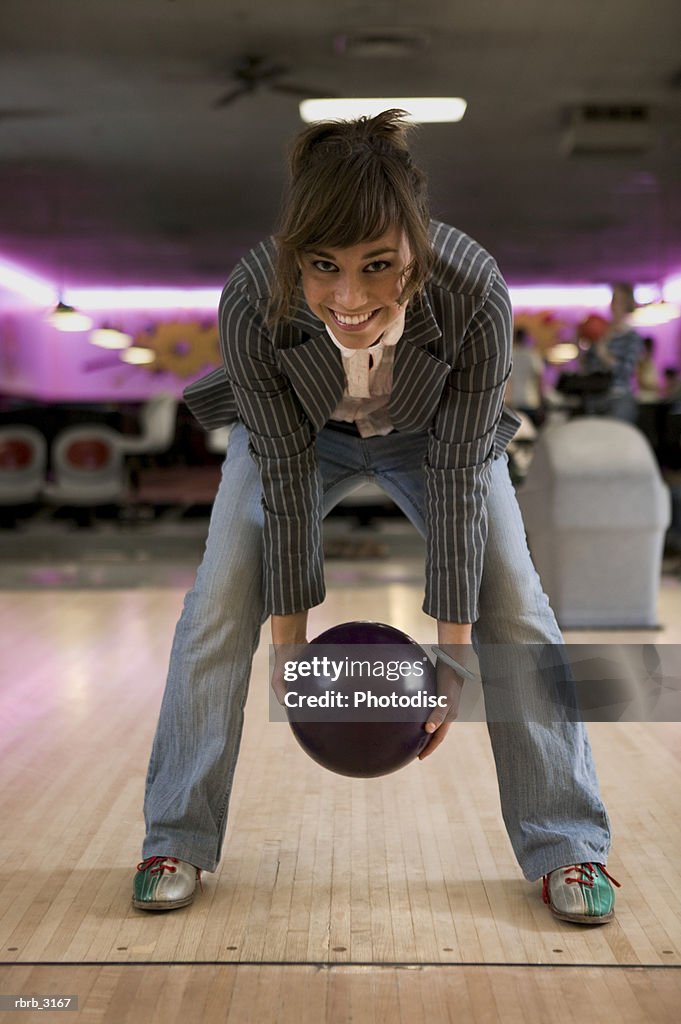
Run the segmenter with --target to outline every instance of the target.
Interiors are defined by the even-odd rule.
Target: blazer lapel
[[[437,340],[442,337],[442,331],[435,317],[427,294],[424,289],[420,297],[416,297],[408,306],[405,321],[405,331],[403,337],[413,345],[424,346]]]
[[[426,347],[441,338],[442,332],[434,316],[426,292],[408,308],[404,334],[396,346],[393,376],[393,387],[388,407],[391,419],[396,429],[411,432],[426,429],[434,417],[446,379],[451,369],[450,365],[432,354]]]
[[[396,347],[393,377],[393,387],[388,407],[392,423],[397,430],[412,432],[426,429],[434,417],[444,385],[451,368],[448,364],[415,345],[403,337]]]
[[[345,376],[340,353],[326,333],[311,337],[295,347],[279,350],[278,359],[315,430],[319,430],[327,421],[343,396],[345,381]]]

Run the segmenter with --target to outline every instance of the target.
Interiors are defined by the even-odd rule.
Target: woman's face
[[[302,252],[299,259],[303,292],[310,310],[324,322],[343,346],[356,349],[367,348],[376,342],[390,324],[400,316],[403,308],[398,302],[404,286],[405,274],[411,259],[408,242],[402,228],[393,228],[376,239],[346,248],[334,249],[323,247],[319,250]]]

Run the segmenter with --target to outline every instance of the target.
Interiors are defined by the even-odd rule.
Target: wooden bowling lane
[[[64,1014],[62,1018],[103,1024],[279,1024],[284,1021],[299,1024],[414,1024],[493,1024],[498,1021],[531,1024],[609,1024],[616,1020],[630,1024],[677,1024],[680,992],[677,971],[582,966],[574,969],[528,965],[520,966],[455,965],[349,966],[290,965],[266,963],[234,966],[210,964],[176,965],[84,965],[66,968],[47,966],[12,967],[3,971],[3,991],[17,993],[78,992],[79,1014]],[[0,1024],[41,1020],[46,1014],[0,1013]]]
[[[182,587],[0,591],[4,647],[1,683],[0,992],[80,993],[83,1021],[406,1021],[601,1021],[677,1021],[681,995],[681,725],[595,723],[589,728],[616,839],[609,868],[621,883],[616,922],[602,928],[581,928],[554,921],[541,902],[541,885],[525,883],[512,855],[500,817],[496,782],[484,724],[460,723],[433,759],[371,782],[332,776],[307,758],[284,725],[268,722],[266,637],[257,654],[223,862],[190,909],[163,915],[143,914],[130,908],[130,879],[140,855],[142,789],[172,635],[184,595]],[[420,612],[421,588],[417,567],[406,560],[375,569],[373,587],[350,561],[330,566],[329,599],[312,614],[311,632],[350,618],[380,618],[424,641],[433,639],[431,621]],[[681,642],[681,586],[670,578],[661,591],[662,642]]]

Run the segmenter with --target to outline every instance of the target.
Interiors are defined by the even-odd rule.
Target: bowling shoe
[[[152,856],[138,864],[134,881],[132,903],[137,909],[164,910],[177,909],[189,904],[193,901],[197,880],[202,890],[200,869],[187,862],[170,857]]]
[[[620,883],[610,876],[602,864],[583,863],[558,868],[543,877],[543,899],[555,916],[563,920],[584,924],[598,924],[605,923],[614,917],[615,894],[612,885],[620,887]]]

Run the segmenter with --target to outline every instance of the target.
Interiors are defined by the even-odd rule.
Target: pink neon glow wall
[[[152,339],[159,354],[160,369],[129,365],[120,360],[118,353],[93,346],[88,339],[88,333],[68,333],[57,331],[45,322],[40,312],[18,309],[0,312],[0,390],[6,394],[48,401],[142,401],[158,391],[168,391],[179,396],[189,382],[219,364],[216,319],[205,313],[193,314],[184,310],[177,313],[115,313],[115,325],[147,343]],[[103,315],[95,319],[95,326],[103,326],[111,320]]]
[[[153,371],[143,366],[130,366],[120,361],[117,354],[91,345],[86,334],[70,334],[57,331],[44,322],[42,313],[30,308],[0,308],[0,391],[6,395],[20,396],[49,402],[90,401],[114,402],[141,401],[161,390],[179,395],[187,384],[219,364],[216,318],[204,312],[134,312],[97,315],[95,326],[106,324],[110,319],[127,332],[152,342],[162,369]],[[660,371],[669,364],[681,368],[681,319],[663,326],[641,329],[641,333],[655,338],[655,360]],[[551,310],[553,315],[562,324],[561,333],[566,339],[573,335],[575,325],[594,309]]]

